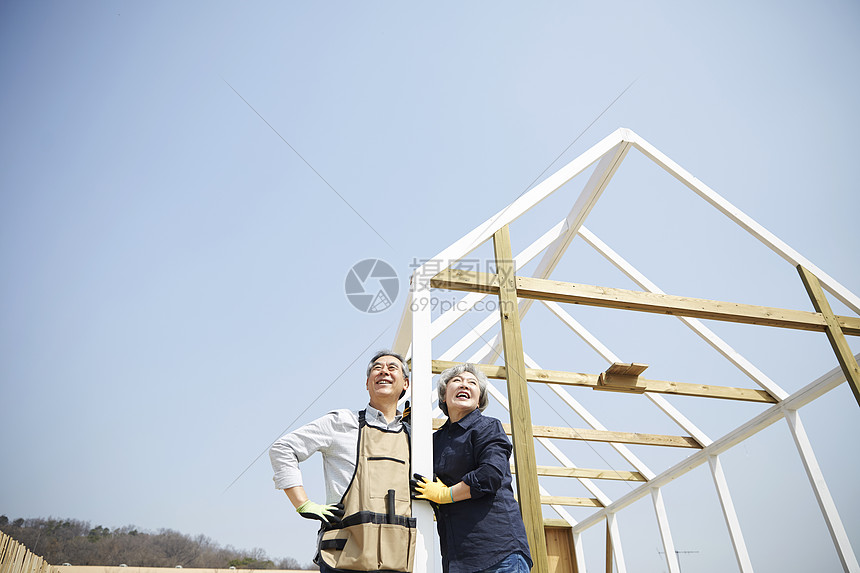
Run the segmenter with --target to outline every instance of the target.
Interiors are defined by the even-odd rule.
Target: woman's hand
[[[414,499],[425,499],[437,504],[446,504],[454,502],[452,488],[448,487],[440,480],[436,478],[435,482],[431,482],[425,477],[417,473],[412,476],[416,479],[410,480],[412,497]]]

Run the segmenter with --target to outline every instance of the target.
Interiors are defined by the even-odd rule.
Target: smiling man
[[[376,571],[411,572],[415,539],[415,519],[411,517],[409,482],[410,463],[408,426],[404,425],[396,406],[409,387],[409,374],[403,357],[388,350],[376,352],[368,364],[366,384],[370,404],[363,410],[336,410],[278,439],[269,450],[274,473],[275,487],[283,490],[301,517],[322,521],[314,562],[318,564],[322,573],[336,573],[340,571]],[[326,504],[321,504],[308,500],[298,465],[317,452],[322,453],[326,490]]]

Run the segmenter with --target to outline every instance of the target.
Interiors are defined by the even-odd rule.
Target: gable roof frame
[[[393,345],[395,351],[412,358],[413,396],[431,395],[432,378],[432,341],[490,293],[470,291],[453,308],[431,321],[430,306],[417,304],[440,278],[440,262],[447,270],[592,165],[598,163],[567,216],[513,258],[520,269],[543,252],[533,277],[547,279],[577,235],[648,293],[664,295],[663,291],[584,226],[584,222],[632,147],[638,150],[794,267],[805,267],[825,290],[860,315],[860,298],[632,131],[621,127],[415,270]],[[648,481],[613,502],[588,478],[579,479],[603,506],[579,523],[560,505],[549,504],[572,528],[579,571],[585,571],[580,536],[585,530],[602,521],[606,522],[618,571],[626,570],[615,518],[616,513],[651,492],[670,572],[679,570],[660,488],[708,460],[741,571],[753,570],[718,457],[723,452],[783,417],[787,420],[844,570],[860,573],[860,569],[796,410],[848,379],[854,374],[838,367],[792,395],[786,392],[698,319],[680,314],[679,319],[773,398],[774,406],[714,441],[660,395],[646,390],[643,394],[699,443],[702,448],[675,466],[656,474],[621,443],[611,443]],[[432,473],[432,418],[440,413],[430,401],[413,400],[413,468],[420,473]],[[553,301],[540,302],[611,364],[621,360]],[[427,517],[419,510],[419,546],[416,573],[437,569]],[[500,320],[499,316],[489,316],[440,356],[440,360],[455,360]],[[606,429],[559,384],[548,384],[552,391],[595,429]],[[493,362],[499,355],[502,335],[498,334],[464,362]],[[577,468],[548,438],[537,438],[566,468]],[[534,300],[521,298],[517,306],[520,319],[527,313]],[[503,407],[509,408],[504,396],[491,385],[490,392]],[[526,367],[540,369],[536,362],[526,355]],[[541,485],[541,496],[548,495]]]

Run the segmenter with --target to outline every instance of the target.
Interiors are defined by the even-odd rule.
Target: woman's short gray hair
[[[488,398],[486,390],[488,384],[488,380],[486,376],[475,364],[469,363],[464,363],[447,369],[440,374],[437,384],[438,404],[440,408],[447,417],[448,413],[447,405],[445,399],[448,382],[453,378],[460,375],[464,372],[468,372],[474,375],[477,379],[480,392],[478,403],[478,409],[483,412],[488,407]]]

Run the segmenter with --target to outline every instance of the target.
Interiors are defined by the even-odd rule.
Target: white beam
[[[565,219],[560,233],[548,247],[534,274],[537,278],[547,278],[555,267],[577,231],[606,187],[628,151],[629,145],[623,140],[629,130],[619,129],[579,158],[589,157],[587,165],[577,169],[576,175],[599,158],[599,163],[580,193],[573,207]],[[490,237],[497,229],[511,221],[530,208],[518,205],[519,200],[473,231],[481,241],[459,255],[467,243],[468,235],[432,259],[435,264],[431,266],[437,271],[454,263]],[[478,327],[465,335],[454,347],[461,349],[455,356],[472,344],[501,319],[499,314],[488,316]],[[501,338],[497,336],[478,353],[493,354],[493,362],[499,354]],[[550,181],[555,181],[556,176],[577,163],[578,158],[520,198],[527,197]],[[518,309],[521,322],[527,313],[533,301],[524,300],[519,302]],[[536,196],[535,204],[558,187]],[[564,175],[561,183],[556,182],[559,187],[574,176]],[[556,230],[557,225],[542,237],[547,237]],[[453,248],[463,242],[458,251]],[[493,229],[488,235],[485,228]],[[612,142],[616,143],[607,147]]]
[[[680,573],[680,568],[673,540],[669,526],[668,519],[663,498],[662,493],[660,488],[652,488],[651,492],[659,529],[668,567],[669,567],[669,573]]]
[[[513,202],[434,257],[429,261],[438,261],[448,265],[461,259],[492,237],[497,230],[509,224],[550,195],[624,141],[629,131],[623,128],[617,130],[524,194]]]
[[[818,277],[823,286],[837,298],[860,315],[860,298],[827,274],[725,199],[639,136],[628,130],[627,135],[636,148],[717,209],[795,267],[800,263]]]
[[[559,318],[584,341],[610,364],[623,361],[594,336],[582,325],[567,313],[559,304],[549,301],[540,301]],[[704,446],[710,444],[712,440],[702,431],[662,396],[651,392],[644,392],[645,396],[656,405],[686,432]],[[558,395],[567,401],[564,396],[568,392],[559,386],[550,385]]]
[[[471,309],[480,301],[487,297],[489,293],[468,293],[457,301],[455,305],[431,323],[431,337],[434,339]],[[527,247],[515,257],[515,268],[522,268],[554,241],[565,232],[567,222],[562,220]]]
[[[564,233],[555,240],[547,249],[533,274],[536,278],[548,278],[559,262],[571,241],[614,175],[629,150],[629,145],[622,141],[602,157],[565,219]],[[483,353],[497,355],[501,344],[501,337],[496,337],[482,349],[477,354]],[[518,310],[521,322],[524,319],[534,301],[529,298],[518,302]],[[622,136],[626,136],[627,130],[619,130]]]
[[[406,299],[392,346],[391,350],[407,358],[410,352],[411,340],[413,331],[412,322],[412,289],[410,288],[406,295]]]
[[[718,456],[712,454],[708,459],[714,481],[737,560],[741,573],[752,573],[753,569],[742,533],[737,515],[731,497],[728,485]]]
[[[786,392],[745,358],[697,319],[685,317],[676,317],[761,387],[778,399],[783,399],[788,396]],[[644,290],[651,293],[666,294],[662,290],[616,252],[585,227],[580,228],[579,234],[585,241]]]
[[[617,573],[626,573],[627,571],[622,549],[620,532],[617,523],[616,514],[614,513],[607,513],[607,520],[611,543],[612,552],[614,559]]]
[[[607,430],[607,428],[583,406],[569,394],[563,386],[555,384],[547,384],[547,386],[569,406],[578,415],[590,426],[594,429],[601,430]],[[648,480],[655,475],[644,463],[623,444],[613,443],[609,444],[638,471]],[[541,368],[539,364],[527,354],[525,354],[526,363],[528,367],[539,369]],[[601,500],[606,506],[608,501]]]
[[[584,550],[581,534],[575,531],[573,533],[573,541],[575,565],[575,570],[578,573],[586,573]]]
[[[792,409],[796,410],[821,396],[845,381],[845,376],[840,367],[836,367],[808,385],[791,395],[784,401],[771,407],[712,443],[620,498],[605,508],[599,510],[579,522],[575,529],[579,531],[583,531],[602,522],[607,512],[620,510],[647,495],[652,487],[661,487],[694,469],[707,461],[709,456],[714,456],[724,452],[739,443],[771,425],[783,417],[785,412]]]
[[[410,384],[412,395],[412,427],[411,436],[412,470],[423,475],[433,476],[432,443],[432,425],[431,402],[425,399],[414,399],[415,396],[421,398],[430,394],[432,382],[432,342],[430,336],[430,306],[411,312],[412,364],[412,377]],[[436,549],[435,537],[436,533],[433,511],[429,503],[417,502],[412,504],[413,516],[417,518],[417,531],[414,573],[435,573],[439,568],[439,555]],[[413,298],[426,295],[429,291],[430,276],[416,271],[413,275],[412,286]]]
[[[835,546],[843,570],[847,573],[860,573],[860,568],[849,539],[840,517],[835,503],[830,493],[797,410],[786,410],[785,416],[816,498]]]

